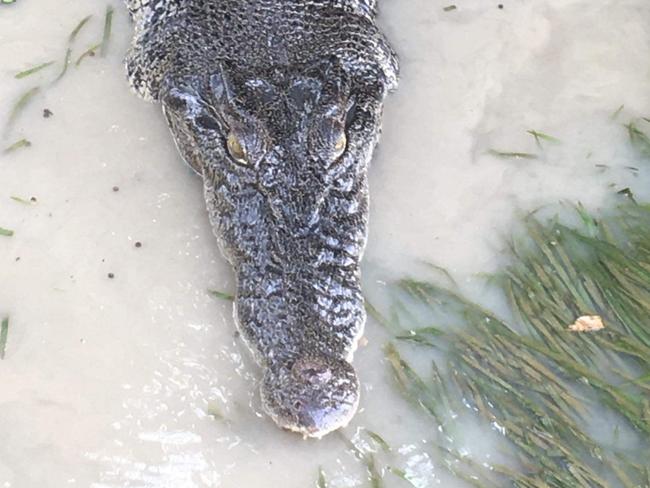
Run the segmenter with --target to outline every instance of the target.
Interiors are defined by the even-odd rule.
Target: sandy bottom
[[[3,148],[25,137],[33,146],[0,156],[0,227],[15,231],[14,237],[0,237],[0,315],[11,319],[5,360],[0,361],[0,488],[88,487],[313,487],[321,465],[332,487],[367,486],[367,473],[337,435],[310,442],[280,431],[261,413],[257,389],[260,374],[235,336],[230,303],[209,296],[206,289],[232,290],[232,272],[219,254],[206,217],[200,182],[179,160],[158,107],[141,101],[129,92],[121,64],[131,29],[123,6],[114,0],[113,32],[107,57],[86,57],[78,68],[73,63],[87,47],[101,40],[105,4],[75,0],[19,0],[15,6],[0,6],[0,114],[4,125],[16,100],[35,85],[42,88],[5,133]],[[445,267],[472,293],[481,294],[476,274],[495,269],[514,216],[568,199],[599,209],[613,192],[628,187],[637,195],[649,197],[649,169],[637,167],[623,123],[650,113],[650,6],[646,0],[509,0],[502,3],[470,0],[447,13],[439,0],[382,1],[382,24],[402,59],[401,89],[387,101],[383,138],[372,168],[372,226],[365,264],[368,292],[382,289],[381,278],[415,270],[422,259]],[[360,412],[344,434],[353,439],[366,428],[379,433],[394,447],[391,464],[407,471],[415,487],[458,486],[437,463],[431,443],[436,438],[436,425],[413,411],[395,392],[381,351],[387,336],[376,323],[367,324],[367,344],[355,356],[364,391]],[[71,67],[56,84],[70,31],[84,16],[93,14],[74,45]],[[494,437],[468,425],[464,438],[475,454],[495,451]],[[21,81],[12,78],[17,72],[52,59],[59,63]],[[562,143],[537,145],[527,129],[559,137]],[[537,159],[498,158],[489,151],[536,153]],[[408,486],[388,472],[385,486]],[[37,201],[28,205],[9,198],[14,196]]]

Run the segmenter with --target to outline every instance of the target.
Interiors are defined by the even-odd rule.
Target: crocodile
[[[351,362],[366,321],[360,278],[360,263],[366,242],[369,210],[368,167],[379,138],[385,96],[398,86],[398,58],[377,25],[377,0],[125,0],[136,30],[125,61],[129,84],[143,99],[160,103],[181,157],[203,180],[209,219],[221,250],[236,274],[235,320],[239,333],[263,371],[260,386],[262,409],[281,427],[317,439],[349,423],[359,405],[360,383]]]

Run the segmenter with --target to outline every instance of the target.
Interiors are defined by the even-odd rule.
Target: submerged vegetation
[[[61,79],[66,73],[71,59],[73,47],[76,39],[79,34],[83,28],[93,16],[89,15],[81,20],[69,35],[67,43],[66,52],[62,64],[62,68],[59,74],[52,83],[55,83]]]
[[[492,148],[487,151],[488,154],[497,158],[502,159],[527,160],[534,160],[539,159],[539,155],[534,153],[517,151],[507,151],[497,150]],[[558,138],[542,132],[530,129],[525,132],[534,138],[537,147],[540,151],[544,149],[543,143],[552,144],[557,144],[561,142]]]
[[[234,295],[226,292],[221,292],[223,291],[208,289],[210,290],[207,290],[208,294],[216,298],[228,301],[232,301],[235,299]]]
[[[0,360],[3,360],[5,358],[8,333],[9,325],[9,317],[5,317],[0,324]]]
[[[21,95],[14,104],[10,112],[7,123],[5,128],[5,132],[8,132],[16,121],[19,116],[24,110],[26,107],[40,91],[40,87],[32,87]]]
[[[79,67],[82,61],[87,57],[91,57],[96,55],[97,50],[101,48],[102,47],[102,43],[101,42],[95,44],[91,46],[78,57],[75,63],[75,67]]]
[[[428,265],[447,285],[440,285],[440,280],[401,279],[387,285],[388,301],[385,306],[375,307],[372,300],[366,300],[367,313],[393,337],[383,350],[397,393],[426,419],[420,438],[427,460],[469,486],[480,488],[574,488],[650,488],[650,236],[650,204],[639,204],[629,187],[614,192],[612,203],[596,216],[580,205],[566,205],[554,216],[548,206],[525,217],[506,244],[501,270],[486,276],[485,291],[501,305],[498,310],[489,309],[463,292],[454,277],[441,267]],[[424,487],[434,482],[434,471],[424,475],[398,466],[396,450],[381,446],[371,437],[349,449],[367,470],[367,486],[393,486],[396,476],[409,486]],[[620,127],[625,130],[641,166],[650,155],[649,118],[639,117]],[[468,423],[478,430],[479,438],[488,435],[491,452],[482,452],[479,441],[464,437]],[[556,137],[534,130],[528,131],[541,151],[544,144],[562,142]],[[528,153],[492,152],[502,158],[525,158]],[[620,116],[622,106],[612,118]]]
[[[487,152],[491,155],[499,158],[514,159],[527,159],[531,160],[539,158],[537,155],[531,153],[521,152],[510,152],[491,149]]]
[[[597,219],[578,206],[579,224],[570,226],[553,217],[547,221],[532,215],[526,218],[522,235],[509,244],[509,265],[490,280],[508,305],[511,317],[506,319],[465,298],[456,288],[443,288],[432,282],[404,279],[393,284],[391,313],[383,315],[370,305],[369,312],[395,334],[395,341],[387,344],[385,354],[400,394],[431,417],[438,435],[436,456],[451,473],[477,487],[650,487],[650,348],[650,206],[627,201],[613,212]],[[459,426],[469,417],[477,417],[510,442],[501,465],[471,456],[463,439],[459,438]],[[406,343],[431,351],[431,371],[422,374],[406,360]],[[589,319],[597,321],[593,331],[576,332],[588,328]],[[618,442],[621,432],[626,432],[627,442]],[[578,318],[584,319],[579,327],[574,324]],[[611,432],[602,433],[605,425]]]
[[[27,139],[23,138],[11,144],[3,150],[3,153],[10,153],[23,148],[27,148],[31,146],[31,142]]]
[[[65,48],[65,53],[58,72],[49,85],[54,85],[65,76],[72,61],[75,44],[81,32],[92,19],[92,15],[88,15],[79,21],[67,37]],[[106,8],[101,41],[90,46],[79,55],[74,64],[78,67],[86,57],[95,55],[96,51],[100,50],[102,57],[106,55],[111,34],[114,9],[109,4]],[[11,108],[4,130],[4,136],[9,134],[19,117],[36,96],[40,94],[45,90],[40,86],[34,86],[21,94]],[[32,67],[19,72],[14,75],[15,79],[22,80],[43,71],[52,66],[58,65],[53,60],[37,64]],[[6,148],[3,153],[11,153],[17,149],[30,147],[31,143],[24,138]]]
[[[104,27],[101,44],[100,45],[101,50],[100,51],[102,57],[106,56],[110,39],[112,28],[112,22],[114,11],[113,7],[109,4],[106,8],[104,23]]]
[[[628,131],[629,138],[631,143],[638,151],[642,157],[646,158],[650,158],[650,137],[638,127],[636,123],[633,121],[624,126]],[[649,119],[643,118],[642,120],[647,123]]]
[[[54,64],[54,61],[48,61],[22,71],[16,74],[14,78],[18,79],[22,79],[32,75]]]
[[[533,130],[526,130],[527,133],[534,137],[535,141],[539,148],[542,148],[542,142],[555,143],[560,143],[561,141],[557,138],[553,136],[540,132]]]

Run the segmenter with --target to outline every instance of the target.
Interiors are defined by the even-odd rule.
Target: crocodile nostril
[[[291,369],[292,375],[297,379],[308,383],[315,384],[319,383],[322,384],[328,382],[332,376],[331,370],[325,361],[319,358],[311,358],[301,358],[295,362]]]
[[[358,406],[359,396],[359,382],[351,365],[342,359],[313,352],[284,365],[278,362],[276,368],[267,368],[261,387],[262,405],[280,427],[297,432],[310,437],[320,437],[347,424],[354,414]]]

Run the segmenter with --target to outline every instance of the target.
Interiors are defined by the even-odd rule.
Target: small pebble
[[[139,242],[135,242],[135,246],[136,248],[140,248],[142,247],[142,243],[138,241]]]
[[[50,109],[46,108],[43,111],[43,117],[46,118],[50,118],[52,115],[53,117],[53,113]]]
[[[108,273],[108,277],[109,279],[113,279],[115,277],[114,273]]]
[[[498,4],[498,8],[501,9],[505,8],[504,7],[503,4]]]
[[[33,196],[30,199],[31,202],[35,203],[37,202],[37,198]]]
[[[117,192],[119,191],[119,187],[117,186],[113,186],[112,190],[113,192]]]

